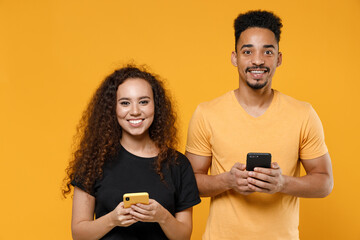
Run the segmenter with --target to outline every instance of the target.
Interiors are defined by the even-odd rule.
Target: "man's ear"
[[[282,61],[282,53],[280,52],[279,51],[278,56],[277,67],[281,65]]]
[[[237,67],[237,54],[234,50],[231,54],[231,61],[234,66]]]

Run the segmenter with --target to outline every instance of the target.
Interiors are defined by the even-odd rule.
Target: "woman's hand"
[[[135,205],[132,205],[131,208],[130,214],[132,215],[133,219],[137,221],[148,222],[153,222],[164,223],[168,217],[170,213],[160,204],[155,200],[153,199],[149,199],[149,203],[148,205],[139,203]]]
[[[127,227],[137,222],[130,213],[133,210],[130,208],[124,208],[124,203],[122,202],[111,212],[113,221],[116,226],[125,227]]]
[[[175,214],[174,216],[166,209],[154,199],[149,199],[149,204],[140,204],[132,205],[130,213],[135,221],[150,222],[157,222],[160,226],[164,232],[168,239],[175,240],[189,240],[191,235],[192,227],[192,208],[189,208]]]

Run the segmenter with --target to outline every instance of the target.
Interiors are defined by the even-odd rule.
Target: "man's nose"
[[[264,59],[262,54],[260,53],[255,53],[257,54],[253,54],[252,57],[251,62],[252,60],[252,64],[259,66],[259,65],[263,65],[264,63]]]

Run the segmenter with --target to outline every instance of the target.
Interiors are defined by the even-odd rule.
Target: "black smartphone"
[[[271,154],[269,153],[254,153],[252,152],[247,154],[247,158],[246,169],[248,171],[254,171],[254,168],[257,167],[267,168],[271,168]]]

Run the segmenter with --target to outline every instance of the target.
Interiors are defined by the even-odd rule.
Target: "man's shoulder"
[[[310,103],[296,99],[295,98],[280,92],[275,90],[277,93],[279,102],[281,107],[295,109],[293,110],[300,111],[308,111],[312,108]]]
[[[233,90],[228,92],[227,92],[224,94],[211,100],[203,102],[198,105],[198,109],[200,109],[203,111],[216,111],[217,108],[223,108],[224,104],[223,106],[224,103],[228,103],[232,101],[232,94]]]

